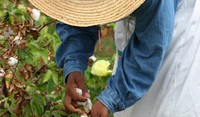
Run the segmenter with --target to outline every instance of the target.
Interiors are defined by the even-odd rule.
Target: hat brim
[[[43,13],[55,19],[70,25],[77,26],[86,27],[88,26],[99,25],[114,22],[123,18],[129,15],[139,7],[144,1],[145,0],[29,0],[29,2],[33,4],[36,8],[40,9]]]

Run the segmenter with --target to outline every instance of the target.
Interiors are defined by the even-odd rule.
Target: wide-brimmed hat
[[[145,0],[29,0],[30,4],[31,3],[37,8],[47,15],[55,19],[70,25],[77,26],[85,27],[89,26],[98,25],[109,23],[122,19],[129,15],[141,5],[144,1]]]

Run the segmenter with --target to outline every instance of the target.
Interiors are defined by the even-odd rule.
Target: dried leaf
[[[14,88],[15,88],[13,84],[8,87],[10,88],[6,87],[10,90],[8,90],[9,93],[13,92]]]
[[[23,88],[24,86],[24,85],[18,82],[17,81],[14,85],[19,88]]]
[[[26,93],[22,96],[27,100],[31,99],[29,95],[29,94]]]

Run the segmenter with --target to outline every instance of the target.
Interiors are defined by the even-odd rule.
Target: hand
[[[91,115],[92,113],[92,117],[108,117],[108,110],[101,102],[97,100],[93,106],[92,108]]]
[[[79,108],[78,110],[78,106],[76,102],[83,102],[87,101],[87,98],[90,98],[90,94],[88,92],[87,88],[86,88],[84,79],[83,75],[79,72],[73,72],[68,75],[68,76],[66,88],[66,95],[64,103],[64,105],[67,110],[67,111],[75,113],[83,114],[83,113]],[[76,91],[76,88],[80,88],[82,90],[83,94],[83,96],[79,95]]]

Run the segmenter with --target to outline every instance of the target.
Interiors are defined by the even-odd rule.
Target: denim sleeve
[[[58,67],[63,68],[65,81],[69,73],[76,71],[80,72],[83,74],[85,69],[87,68],[88,62],[88,58],[93,55],[95,45],[98,39],[98,32],[99,28],[97,26],[82,28],[84,27],[76,27],[65,24],[61,22],[58,22],[56,25],[56,31],[59,37],[62,42],[58,49],[57,48],[56,57],[56,62],[58,66]]]
[[[136,19],[136,24],[135,31],[132,35],[130,40],[121,57],[119,61],[117,70],[115,75],[111,76],[108,83],[108,87],[104,90],[100,94],[97,99],[101,102],[108,108],[110,112],[114,112],[123,110],[134,104],[141,99],[151,86],[161,65],[168,46],[172,37],[176,9],[178,0],[146,0],[145,3],[132,14]]]

